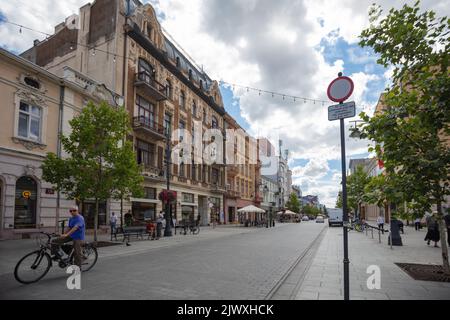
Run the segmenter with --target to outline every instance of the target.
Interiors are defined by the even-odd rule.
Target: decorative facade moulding
[[[37,142],[24,139],[16,137],[12,137],[12,141],[17,144],[21,144],[28,150],[39,149],[44,150],[47,146],[47,145]]]
[[[20,89],[16,91],[16,96],[22,100],[23,100],[33,105],[39,106],[42,107],[47,106],[45,99],[38,94],[27,90]]]

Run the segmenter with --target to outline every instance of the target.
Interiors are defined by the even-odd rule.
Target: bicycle
[[[181,231],[185,234],[183,235],[187,235],[187,230],[189,230],[189,234],[190,233],[194,235],[198,235],[200,231],[200,226],[196,223],[190,223],[189,225],[185,224],[183,227],[183,231]]]
[[[30,284],[35,283],[42,279],[48,272],[53,265],[53,261],[57,261],[60,268],[65,268],[70,265],[73,265],[74,257],[74,250],[72,244],[63,244],[61,247],[64,252],[68,254],[68,259],[64,259],[56,255],[52,255],[51,244],[52,238],[58,237],[58,235],[43,232],[39,233],[49,237],[45,243],[40,242],[40,248],[22,257],[17,264],[14,270],[14,276],[17,281],[24,284]],[[91,270],[96,263],[98,258],[97,248],[92,244],[87,242],[83,245],[82,252],[82,264],[81,271],[84,272]]]
[[[363,232],[364,230],[365,222],[364,224],[360,221],[352,221],[350,227],[349,225],[348,230],[354,230],[358,232]]]

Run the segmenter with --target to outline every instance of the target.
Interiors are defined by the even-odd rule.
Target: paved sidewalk
[[[201,241],[206,241],[232,235],[236,235],[258,231],[266,228],[245,227],[240,225],[221,225],[214,228],[211,226],[205,227],[201,227],[199,235],[186,234],[188,235],[181,234],[177,229],[177,234],[170,237],[163,237],[158,240],[147,240],[147,236],[144,236],[143,240],[139,240],[132,238],[130,242],[131,246],[126,246],[121,240],[117,241],[118,245],[99,248],[99,257],[103,259],[112,257],[129,255],[146,252],[155,249],[167,247],[167,248],[183,244]],[[22,256],[38,248],[36,239],[25,239],[23,240],[4,240],[0,241],[0,275],[12,273],[16,264]],[[98,234],[98,241],[110,241],[110,234]],[[282,228],[289,225],[278,223],[274,228]],[[86,235],[88,241],[93,241],[93,235]]]
[[[388,244],[387,233],[382,237],[382,244],[378,240],[378,233],[374,233],[374,240],[369,230],[368,234],[349,231],[350,288],[350,298],[354,300],[401,300],[450,299],[450,283],[423,281],[415,280],[393,263],[442,264],[441,249],[427,246],[424,240],[425,230],[417,231],[409,227],[405,227],[405,232],[402,236],[403,246],[391,248]],[[296,297],[299,300],[343,300],[343,228],[329,228],[308,271]],[[365,273],[370,265],[376,265],[380,267],[381,273],[381,289],[368,290],[366,282],[370,274]]]

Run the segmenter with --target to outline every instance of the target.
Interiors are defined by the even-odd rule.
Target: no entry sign
[[[331,82],[328,88],[327,93],[329,99],[335,102],[342,102],[349,98],[353,92],[354,88],[354,84],[352,80],[348,77],[344,76],[340,76]]]

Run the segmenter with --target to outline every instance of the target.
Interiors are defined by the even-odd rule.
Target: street
[[[7,260],[9,265],[2,264],[2,271],[0,275],[0,299],[7,299],[204,299],[208,300],[229,299],[270,299],[283,288],[283,282],[289,279],[289,272],[311,259],[313,255],[303,255],[315,241],[320,242],[321,231],[327,228],[327,224],[317,224],[311,221],[291,224],[279,224],[274,228],[219,227],[202,231],[199,236],[187,236],[164,239],[155,247],[156,241],[144,240],[133,242],[131,247],[118,246],[99,249],[99,261],[92,271],[82,274],[81,290],[70,290],[65,286],[68,276],[63,269],[54,266],[40,282],[30,285],[22,285],[15,281],[13,274],[14,262],[19,260],[23,252],[17,252],[17,257],[9,256]],[[29,251],[35,248],[30,241]]]

